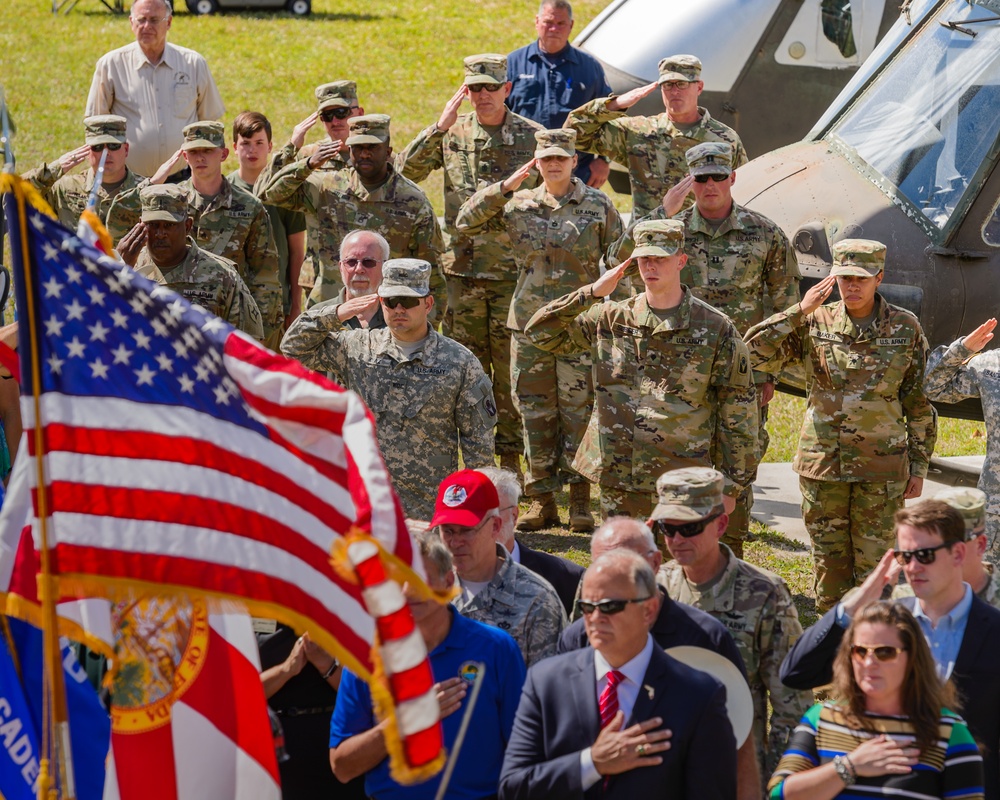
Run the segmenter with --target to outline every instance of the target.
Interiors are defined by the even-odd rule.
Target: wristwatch
[[[333,674],[339,666],[337,659],[333,659],[330,666],[326,672],[322,676],[323,680],[328,680]]]
[[[843,782],[845,787],[853,785],[857,779],[856,775],[851,767],[850,762],[845,755],[838,755],[834,757],[833,762],[837,774]]]

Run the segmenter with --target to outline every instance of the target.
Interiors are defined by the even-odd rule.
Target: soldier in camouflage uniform
[[[1000,349],[980,352],[993,337],[997,321],[991,318],[967,335],[950,344],[936,347],[928,359],[924,385],[930,399],[937,402],[956,403],[968,398],[978,398],[982,406],[987,434],[986,457],[977,486],[986,493],[986,532],[988,540],[987,558],[993,565],[1000,565]]]
[[[710,468],[688,468],[665,473],[657,481],[659,502],[649,522],[655,533],[665,539],[673,560],[664,561],[656,577],[673,600],[692,605],[712,615],[730,631],[743,658],[754,703],[753,735],[764,788],[785,749],[787,737],[814,700],[811,693],[789,689],[782,684],[778,673],[784,657],[803,631],[789,589],[780,577],[737,558],[721,540],[727,526],[722,504],[723,475]],[[690,535],[699,526],[702,531]]]
[[[697,297],[728,315],[742,335],[771,313],[785,310],[798,301],[800,274],[796,257],[788,239],[777,225],[765,216],[736,204],[731,197],[735,174],[732,165],[733,149],[727,142],[706,142],[689,149],[685,155],[690,174],[670,191],[647,219],[663,219],[673,216],[685,225],[685,253],[689,257],[680,277]],[[741,558],[742,542],[748,532],[753,493],[747,492],[731,516],[725,542]],[[766,452],[768,441],[766,428],[767,406],[773,394],[775,377],[755,370],[754,379],[760,411],[759,448],[761,460]],[[610,263],[616,264],[628,257],[634,246],[630,229],[612,249]],[[695,204],[681,211],[683,200],[693,190]]]
[[[723,314],[694,297],[678,278],[685,260],[682,253],[683,227],[677,220],[649,221],[635,228],[636,256],[645,292],[621,302],[597,302],[615,289],[632,259],[606,272],[598,281],[549,303],[532,317],[524,332],[538,348],[558,354],[591,351],[594,361],[595,409],[573,466],[588,479],[601,484],[601,514],[647,518],[652,511],[656,477],[667,470],[687,466],[714,466],[725,475],[727,502],[732,504],[747,489],[757,466],[757,407],[747,351],[733,323]]]
[[[125,118],[113,114],[87,117],[84,121],[85,133],[85,145],[62,156],[54,164],[44,163],[39,167],[24,174],[24,178],[40,191],[64,226],[75,231],[92,191],[103,150],[108,150],[101,184],[97,192],[97,205],[95,212],[103,223],[114,199],[120,193],[129,191],[145,183],[145,179],[126,167],[128,148]],[[87,161],[90,167],[86,173],[66,174],[83,161]],[[134,213],[126,221],[131,228],[139,221],[139,213]]]
[[[533,500],[530,510],[518,520],[518,530],[537,530],[559,522],[554,493],[567,481],[570,486],[570,528],[580,531],[593,531],[588,482],[571,467],[592,414],[593,391],[592,362],[589,352],[553,355],[534,347],[523,332],[530,317],[548,302],[599,279],[601,256],[621,234],[622,222],[609,197],[572,176],[576,165],[575,134],[568,128],[537,132],[534,157],[506,179],[480,190],[462,206],[457,223],[460,230],[478,231],[502,225],[520,270],[507,322],[514,330],[512,351],[514,391],[524,428],[524,445],[528,466],[524,492]],[[536,189],[517,189],[534,168],[541,172],[544,184]]]
[[[530,160],[535,144],[534,134],[541,126],[508,110],[504,102],[511,88],[506,79],[506,56],[493,54],[482,54],[464,58],[464,85],[449,101],[437,122],[419,133],[396,160],[397,169],[408,179],[421,183],[436,169],[444,169],[445,249],[442,259],[448,287],[448,311],[441,330],[474,352],[493,381],[499,419],[496,436],[497,451],[505,468],[521,474],[520,457],[523,447],[521,424],[511,396],[511,333],[506,324],[518,271],[509,234],[502,226],[479,228],[474,234],[455,228],[460,206],[478,190],[510,176],[517,167]],[[467,97],[474,112],[458,116],[458,109]]]
[[[892,542],[894,515],[906,499],[920,496],[936,437],[936,414],[922,386],[928,344],[914,314],[886,303],[876,292],[883,276],[885,245],[869,240],[842,240],[834,244],[832,273],[808,291],[801,302],[753,327],[746,336],[754,368],[777,375],[787,363],[801,363],[806,371],[808,406],[792,468],[800,475],[803,517],[812,542],[817,608],[824,613],[873,569]],[[824,307],[836,281],[843,300]]]
[[[474,355],[461,345],[433,330],[427,319],[434,301],[429,289],[430,263],[414,259],[398,259],[385,262],[379,293],[387,328],[341,329],[335,304],[317,305],[303,313],[290,327],[282,342],[282,352],[316,370],[331,370],[342,378],[344,386],[357,391],[375,416],[377,438],[392,480],[408,517],[429,520],[434,508],[434,498],[440,481],[458,468],[460,447],[463,464],[470,469],[494,464],[494,433],[496,413],[491,384]]]
[[[184,142],[178,152],[192,168],[192,177],[178,184],[188,192],[190,218],[193,222],[193,235],[200,248],[235,263],[242,278],[249,287],[260,310],[264,327],[266,345],[277,347],[283,327],[282,293],[278,272],[279,259],[268,216],[260,200],[228,182],[222,174],[222,162],[228,157],[224,126],[219,122],[197,122],[184,127]],[[128,215],[140,207],[139,191],[134,189],[116,197],[107,216],[109,232],[116,241],[128,231]],[[158,185],[165,180],[174,159],[164,164],[150,182]]]
[[[702,65],[699,59],[690,55],[677,55],[660,60],[658,81],[632,90],[620,96],[595,100],[571,112],[564,125],[577,131],[577,148],[610,158],[628,167],[632,196],[634,218],[644,217],[654,211],[669,189],[685,177],[687,169],[684,153],[699,142],[722,141],[730,143],[734,149],[733,163],[738,167],[748,160],[738,135],[729,127],[713,119],[705,108],[698,106],[697,101],[704,85],[700,78]],[[652,117],[626,116],[627,109],[660,87],[666,112]]]
[[[417,186],[397,172],[391,165],[390,119],[387,115],[373,114],[350,118],[349,123],[351,134],[346,141],[351,149],[353,166],[340,170],[321,169],[336,153],[333,143],[323,143],[314,155],[295,162],[276,173],[266,185],[257,184],[260,195],[267,203],[305,212],[311,231],[318,231],[319,238],[309,240],[319,259],[317,281],[311,296],[313,303],[335,298],[339,290],[338,262],[340,240],[350,231],[360,228],[377,231],[388,240],[393,258],[418,258],[432,264],[431,289],[436,304],[443,307],[446,302],[444,277],[439,264],[443,244],[441,232],[429,200]]]
[[[452,555],[461,590],[454,602],[457,610],[465,617],[494,626],[510,634],[518,644],[527,666],[555,654],[559,638],[567,623],[565,611],[554,588],[545,579],[513,560],[503,546],[496,541],[502,525],[499,509],[500,503],[496,488],[485,474],[466,468],[448,476],[441,482],[430,527],[438,526],[443,542]]]
[[[119,251],[123,260],[143,276],[167,287],[259,340],[264,336],[259,310],[247,286],[239,275],[234,263],[201,249],[189,234],[193,224],[190,218],[187,193],[179,184],[146,185],[140,190],[141,222],[119,242]]]

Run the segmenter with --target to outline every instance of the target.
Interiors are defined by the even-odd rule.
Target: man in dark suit
[[[928,500],[903,509],[896,513],[896,550],[889,551],[855,594],[850,594],[804,633],[782,663],[780,677],[787,686],[798,689],[809,689],[831,683],[834,657],[853,613],[882,595],[887,586],[895,584],[901,561],[902,570],[915,596],[899,600],[913,612],[930,644],[940,676],[952,679],[961,701],[961,711],[973,735],[983,749],[986,799],[1000,800],[1000,616],[1000,611],[977,598],[963,578],[963,565],[967,552],[964,521],[958,511],[942,501]]]
[[[725,711],[725,689],[714,678],[675,661],[656,646],[648,632],[659,610],[654,574],[644,558],[628,550],[615,550],[598,558],[585,573],[580,603],[592,647],[542,660],[529,671],[506,752],[499,787],[499,800],[664,797],[704,800],[731,800],[736,794],[736,752],[734,735]]]
[[[530,548],[515,538],[515,526],[518,519],[521,488],[517,475],[510,470],[493,467],[485,467],[478,470],[492,480],[500,498],[500,511],[501,527],[496,539],[510,553],[513,560],[548,581],[556,591],[568,615],[572,613],[573,605],[584,571],[583,567],[567,559]]]

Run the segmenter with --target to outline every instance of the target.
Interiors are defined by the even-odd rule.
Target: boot
[[[590,532],[594,530],[595,522],[590,510],[591,499],[590,494],[590,484],[586,482],[570,483],[569,522],[570,530],[577,532]]]
[[[515,453],[500,454],[500,467],[514,473],[517,477],[522,490],[524,485],[524,478],[521,467],[521,460],[519,455]]]
[[[519,517],[515,528],[520,531],[536,531],[551,526],[560,524],[557,507],[552,492],[533,497],[531,506],[527,512]]]

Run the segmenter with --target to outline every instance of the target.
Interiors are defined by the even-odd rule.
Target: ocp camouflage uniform
[[[44,163],[39,167],[26,173],[22,177],[38,189],[55,212],[60,223],[75,231],[94,185],[95,173],[89,169],[84,173],[64,175],[59,164]],[[96,214],[102,222],[106,219],[113,201],[119,194],[140,188],[148,180],[126,168],[126,177],[114,194],[109,194],[103,185],[98,188]],[[139,211],[121,216],[121,223],[128,231],[139,222]]]
[[[427,520],[433,515],[437,487],[444,478],[459,468],[459,444],[464,467],[472,469],[495,464],[493,428],[497,419],[491,384],[474,355],[461,345],[429,328],[423,348],[409,358],[399,349],[388,328],[339,330],[335,303],[308,309],[295,320],[282,341],[281,352],[316,370],[330,370],[341,378],[344,386],[357,391],[375,416],[378,442],[395,487],[408,517]]]
[[[789,589],[780,577],[737,558],[725,544],[719,543],[727,562],[724,571],[708,585],[695,585],[688,581],[681,566],[674,560],[665,562],[657,574],[657,580],[672,599],[698,608],[710,614],[727,628],[735,640],[745,665],[754,705],[753,733],[764,786],[785,749],[787,737],[813,702],[812,693],[792,690],[783,685],[778,674],[785,655],[803,632]]]
[[[454,601],[456,608],[463,616],[498,628],[511,635],[518,644],[527,666],[556,654],[559,638],[567,623],[565,611],[553,587],[543,578],[514,561],[502,546],[497,544],[497,556],[503,563],[488,585],[468,601],[462,594]]]
[[[978,485],[987,496],[986,507],[987,558],[994,564],[1000,563],[1000,351],[993,350],[977,353],[964,346],[962,338],[950,344],[936,347],[928,359],[924,384],[929,399],[937,402],[956,403],[968,398],[979,398],[982,406],[987,435],[986,454]]]
[[[922,387],[927,343],[918,321],[912,313],[892,305],[876,294],[873,322],[860,331],[841,302],[825,305],[805,317],[797,304],[753,327],[746,336],[754,368],[778,374],[787,363],[804,364],[809,400],[792,469],[800,475],[804,520],[813,543],[817,608],[825,612],[875,567],[893,539],[895,511],[902,507],[905,488],[910,476],[925,477],[936,438],[936,414]]]
[[[353,168],[338,170],[314,170],[305,158],[280,170],[263,189],[257,185],[264,202],[306,213],[310,248],[317,254],[319,272],[310,298],[314,302],[335,298],[342,285],[339,275],[339,248],[342,238],[356,228],[378,232],[389,241],[391,258],[418,258],[432,263],[431,289],[437,309],[444,309],[446,301],[445,282],[439,264],[443,241],[431,204],[419,187],[395,171],[390,164],[387,182],[372,190],[366,188]]]
[[[559,199],[551,195],[543,185],[504,196],[500,182],[480,190],[462,206],[457,225],[462,230],[503,229],[520,269],[506,324],[513,329],[512,376],[516,401],[523,420],[524,446],[528,467],[524,485],[527,496],[557,492],[567,481],[573,483],[583,480],[572,466],[593,411],[593,365],[590,352],[551,354],[534,346],[523,332],[532,315],[547,303],[600,278],[600,260],[610,244],[622,233],[622,220],[608,196],[573,177],[569,192]]]
[[[653,116],[627,116],[626,111],[608,111],[607,106],[612,98],[602,98],[586,104],[570,113],[564,125],[577,131],[577,148],[608,157],[628,168],[633,205],[632,213],[635,218],[647,216],[659,206],[666,192],[688,173],[685,152],[693,146],[704,141],[725,141],[732,145],[736,154],[734,161],[737,167],[748,162],[741,140],[734,130],[712,118],[706,108],[699,107],[700,122],[690,128],[675,126],[666,112]]]
[[[396,159],[397,169],[408,179],[421,183],[436,169],[444,169],[445,249],[441,259],[448,285],[448,313],[442,321],[442,331],[473,351],[493,381],[498,410],[497,449],[499,454],[522,453],[521,423],[511,397],[511,335],[506,323],[517,275],[512,243],[502,226],[482,228],[473,235],[457,230],[455,223],[461,205],[488,184],[503,180],[532,158],[535,145],[534,132],[542,127],[508,110],[498,133],[490,134],[479,122],[475,112],[461,115],[447,131],[440,131],[434,123],[419,134]]]
[[[181,263],[164,273],[156,266],[145,247],[141,250],[134,269],[140,274],[178,293],[188,300],[201,306],[256,339],[262,340],[264,336],[260,312],[247,286],[240,276],[233,262],[199,248],[193,238],[189,236],[187,240],[188,249],[185,258]]]
[[[758,414],[746,348],[732,322],[725,315],[692,296],[685,286],[682,302],[669,320],[661,320],[649,307],[644,293],[620,302],[599,302],[588,285],[546,305],[529,322],[524,333],[539,348],[559,355],[591,351],[594,359],[595,410],[573,465],[578,472],[601,486],[603,516],[621,513],[646,519],[654,506],[656,477],[666,471],[687,466],[714,466],[726,477],[726,494],[737,498],[748,488],[757,466],[756,437]]]

